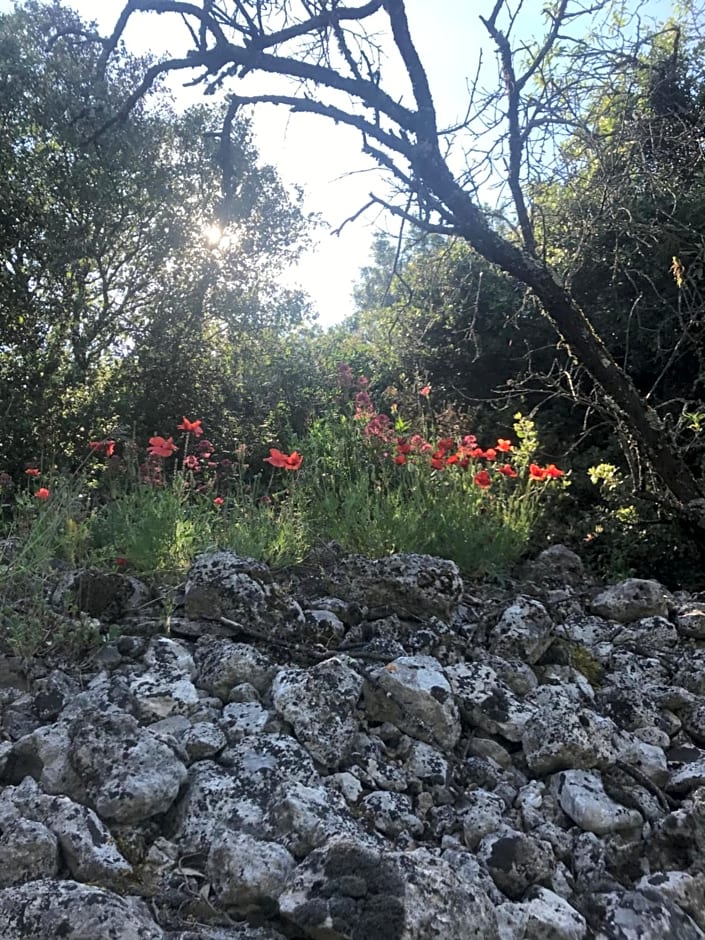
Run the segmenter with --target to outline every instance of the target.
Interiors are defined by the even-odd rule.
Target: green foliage
[[[158,489],[145,485],[138,485],[128,493],[95,511],[89,525],[92,554],[104,564],[112,564],[116,558],[128,558],[132,568],[141,573],[184,569],[195,554],[211,542],[209,519],[210,514],[205,499],[194,502],[185,500],[177,479],[173,485]]]
[[[221,135],[220,114],[199,106],[177,116],[166,91],[158,87],[122,123],[105,127],[148,63],[119,50],[102,78],[96,65],[104,47],[68,7],[30,0],[0,18],[0,221],[0,333],[0,384],[8,393],[3,398],[0,434],[0,461],[16,470],[19,453],[63,464],[81,462],[80,436],[145,435],[194,406],[211,421],[237,409],[232,393],[241,348],[268,330],[284,330],[299,322],[306,309],[302,296],[279,287],[276,279],[304,247],[307,222],[301,211],[299,194],[287,192],[271,167],[261,165],[247,120],[233,121],[228,138]]]
[[[697,546],[666,512],[653,502],[644,501],[635,496],[629,477],[614,464],[602,463],[589,468],[587,474],[596,491],[591,502],[584,501],[576,514],[578,525],[573,528],[580,532],[580,541],[575,545],[589,569],[600,579],[614,581],[630,577],[653,577],[675,590],[687,584],[695,591],[705,586],[701,555]]]

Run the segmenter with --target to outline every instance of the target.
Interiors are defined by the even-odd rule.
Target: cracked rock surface
[[[123,575],[63,571],[48,593],[53,603],[111,623],[104,644],[84,663],[35,660],[28,671],[0,646],[0,937],[4,940],[511,940],[705,940],[705,597],[667,591],[657,581],[634,578],[611,586],[590,583],[577,554],[553,545],[503,585],[463,582],[453,562],[423,555],[397,555],[373,561],[330,548],[306,568],[275,573],[262,563],[223,550],[196,558],[166,632],[153,587]]]

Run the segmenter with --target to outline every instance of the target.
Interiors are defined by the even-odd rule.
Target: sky
[[[352,289],[361,269],[370,259],[370,249],[376,230],[396,231],[397,223],[373,208],[358,220],[345,225],[339,236],[331,233],[367,202],[371,191],[383,191],[379,173],[361,153],[360,135],[352,129],[313,115],[291,114],[279,107],[262,105],[254,109],[254,128],[262,161],[276,166],[284,182],[303,186],[305,211],[320,214],[329,229],[318,231],[314,246],[287,279],[302,286],[311,297],[323,327],[336,322],[353,312]],[[496,73],[493,51],[479,16],[490,12],[495,0],[406,0],[412,38],[427,71],[441,126],[461,119],[468,102],[468,87],[475,75],[481,44],[485,43],[483,58],[490,82]],[[188,46],[188,38],[175,15],[136,14],[125,38],[129,49],[137,54],[144,52],[182,54]],[[87,20],[96,20],[102,33],[109,33],[124,5],[123,0],[63,0]],[[524,30],[527,36],[540,30],[542,0],[525,0]],[[203,100],[199,89],[184,89],[185,76],[176,74],[170,86],[183,106]],[[12,0],[0,0],[0,10],[12,8]],[[650,4],[666,8],[668,0],[650,0]],[[405,92],[399,77],[399,96]]]

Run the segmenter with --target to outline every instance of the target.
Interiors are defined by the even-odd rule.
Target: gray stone
[[[505,825],[504,815],[507,809],[505,801],[498,795],[481,789],[466,792],[462,814],[463,834],[465,843],[469,849],[475,850],[483,838],[490,833],[498,831]]]
[[[89,801],[102,818],[122,823],[134,823],[165,812],[172,805],[186,776],[186,767],[177,759],[172,750],[140,726],[131,715],[115,710],[106,713],[88,710],[73,720],[70,731],[69,761],[84,783]]]
[[[516,742],[520,741],[526,724],[536,709],[519,699],[488,664],[479,662],[470,662],[449,666],[445,670],[463,721],[472,728],[479,728],[488,733],[500,735],[510,741]]]
[[[272,714],[257,701],[246,701],[244,702],[232,702],[225,706],[218,724],[220,729],[224,734],[228,743],[233,744],[252,735],[262,732],[270,722]]]
[[[224,829],[216,832],[209,851],[206,870],[220,903],[241,913],[246,913],[259,908],[272,909],[296,864],[292,855],[283,847],[273,842],[265,842],[248,834]]]
[[[416,742],[412,744],[406,766],[408,773],[415,778],[431,785],[446,784],[449,770],[448,762],[444,757],[441,751],[423,742]]]
[[[489,834],[482,839],[477,850],[478,857],[485,863],[497,887],[510,899],[519,900],[530,886],[548,883],[556,864],[556,860],[552,847],[549,843],[505,826],[500,830]]]
[[[621,891],[595,895],[589,900],[588,918],[595,932],[595,940],[664,940],[670,938],[681,940],[703,940],[705,934],[683,910],[667,898],[655,891]]]
[[[658,581],[645,579],[630,578],[608,588],[596,596],[590,605],[592,612],[608,620],[628,623],[648,617],[666,617],[672,598],[668,591]]]
[[[705,639],[705,604],[692,604],[680,609],[676,617],[675,624],[678,633],[685,637],[699,639]]]
[[[304,857],[333,838],[344,835],[352,838],[360,844],[379,845],[379,838],[373,833],[368,835],[357,818],[352,817],[345,801],[334,789],[320,785],[307,785],[297,781],[280,785],[269,800],[266,814],[263,818],[261,832],[285,847],[298,858]]]
[[[531,898],[522,902],[510,904],[506,903],[498,907],[497,914],[502,940],[581,940],[587,936],[587,924],[584,917],[563,898],[546,888],[540,887],[531,889]]]
[[[560,773],[553,782],[559,803],[564,812],[582,829],[601,835],[612,832],[637,829],[643,824],[643,818],[639,812],[621,805],[606,794],[600,774],[581,770],[567,770]]]
[[[199,696],[192,679],[197,670],[190,654],[180,643],[165,637],[158,637],[151,640],[144,658],[149,671],[132,679],[129,690],[135,701],[137,716],[145,722],[153,722],[169,716],[191,714],[199,704]]]
[[[529,596],[519,595],[511,606],[505,610],[490,634],[490,648],[494,653],[507,659],[518,659],[533,665],[541,658],[553,641],[554,637],[553,623],[543,604]]]
[[[217,754],[225,747],[228,742],[226,737],[222,730],[210,722],[200,721],[193,724],[186,729],[181,737],[181,741],[188,756],[190,762],[209,758]]]
[[[200,555],[188,571],[185,588],[185,609],[188,617],[219,621],[222,616],[233,622],[251,626],[270,623],[275,618],[280,617],[303,622],[303,614],[299,605],[273,582],[269,569],[264,563],[224,550]]]
[[[427,743],[451,749],[458,742],[461,730],[459,717],[449,683],[439,663],[435,658],[427,656],[399,657],[387,666],[371,671],[364,684],[365,705],[368,717],[378,721],[389,721],[402,731]]]
[[[309,754],[292,738],[280,735],[268,734],[245,739],[222,753],[220,760],[228,764],[224,767],[207,760],[196,763],[189,769],[187,784],[172,812],[171,836],[185,852],[198,852],[211,845],[214,829],[224,826],[236,831],[244,831],[256,836],[261,835],[263,820],[273,798],[279,796],[281,785],[290,789],[299,782],[307,786],[317,785],[319,779]]]
[[[672,870],[653,872],[642,877],[635,885],[635,889],[644,892],[656,892],[676,904],[692,917],[701,929],[705,929],[705,875],[701,872],[693,874],[683,871]]]
[[[224,701],[228,701],[229,695],[234,686],[247,682],[260,693],[269,688],[275,667],[270,659],[251,645],[223,639],[200,641],[195,651],[195,660],[197,667],[196,684]]]
[[[4,820],[14,819],[49,831],[54,844],[60,847],[64,861],[71,875],[79,880],[111,885],[118,882],[131,871],[131,867],[119,851],[109,830],[91,809],[66,797],[45,795],[32,778],[28,777],[18,786],[5,788],[0,795],[0,828]],[[57,871],[38,865],[33,877],[52,877]]]
[[[369,814],[375,829],[391,838],[396,838],[400,833],[407,831],[415,835],[420,835],[423,830],[423,825],[420,819],[414,814],[411,798],[405,794],[386,791],[373,791],[361,800],[360,805],[365,813]]]
[[[463,583],[458,569],[454,562],[420,554],[397,554],[374,560],[354,555],[343,558],[327,576],[331,591],[347,600],[356,601],[370,607],[386,608],[402,617],[429,617],[436,616],[442,620],[450,620],[455,613],[462,597]]]
[[[563,694],[556,694],[551,701],[539,707],[525,725],[522,737],[522,745],[529,768],[534,773],[544,775],[561,769],[603,767],[610,766],[616,759],[616,753],[611,739],[616,729],[613,723],[589,709],[578,707]]]
[[[584,581],[585,575],[582,561],[577,554],[562,544],[557,544],[544,549],[529,566],[531,576],[546,579],[568,585],[577,585]]]
[[[96,886],[90,886],[67,880],[40,879],[22,885],[0,890],[0,922],[3,928],[3,940],[47,940],[60,937],[66,940],[165,940],[164,933],[151,917],[145,904],[137,898],[122,896]]]
[[[57,875],[59,867],[59,852],[57,839],[53,832],[42,823],[20,817],[3,819],[0,811],[0,829],[2,836],[0,843],[0,889],[43,878],[52,878]]]
[[[275,676],[271,691],[273,705],[277,712],[292,725],[296,737],[318,763],[328,770],[336,770],[346,758],[351,749],[358,722],[355,716],[356,707],[363,687],[363,678],[340,659],[332,658],[307,670],[290,668],[282,670]]]
[[[310,854],[297,868],[287,888],[280,897],[280,909],[283,915],[304,930],[310,937],[331,940],[351,940],[358,937],[367,940],[419,940],[436,937],[446,940],[499,940],[495,914],[487,894],[476,882],[466,881],[446,862],[423,850],[407,853],[370,850],[346,839],[336,839]]]

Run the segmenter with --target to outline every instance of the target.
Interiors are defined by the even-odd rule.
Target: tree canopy
[[[272,167],[260,164],[247,119],[228,120],[226,129],[218,111],[199,106],[178,114],[165,90],[157,84],[120,125],[103,129],[150,64],[119,47],[102,73],[98,68],[104,47],[94,29],[60,3],[41,4],[31,0],[0,19],[0,161],[4,182],[0,196],[0,383],[4,387],[3,412],[0,452],[6,461],[42,442],[45,449],[70,448],[71,435],[99,435],[124,424],[126,414],[153,434],[157,422],[191,406],[218,415],[237,372],[237,350],[244,338],[266,329],[283,329],[299,322],[307,307],[304,296],[278,286],[277,275],[294,261],[305,243],[307,225],[298,194],[287,192]],[[230,182],[226,201],[221,183],[224,167]]]

